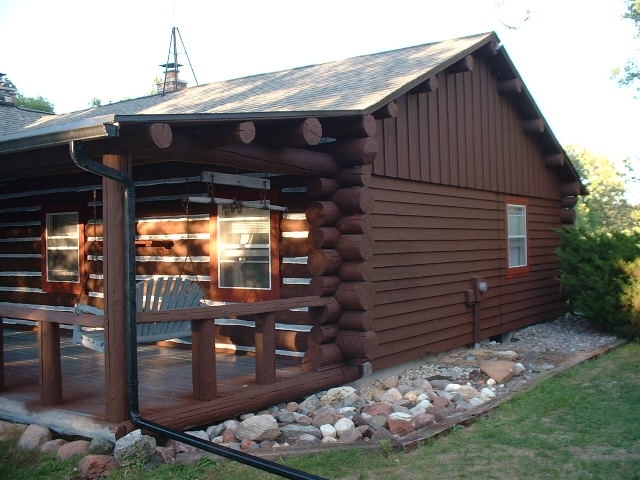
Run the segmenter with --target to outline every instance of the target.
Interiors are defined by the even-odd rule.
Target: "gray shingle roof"
[[[71,127],[75,123],[106,115],[114,115],[117,121],[139,121],[152,118],[197,116],[209,119],[274,117],[300,115],[365,114],[373,111],[421,81],[479,47],[493,37],[492,32],[467,37],[427,44],[320,64],[212,83],[183,90],[134,99],[71,113],[42,118],[30,124],[18,123],[16,133],[21,132],[28,135],[31,128]],[[0,143],[4,134],[12,132],[0,130]]]

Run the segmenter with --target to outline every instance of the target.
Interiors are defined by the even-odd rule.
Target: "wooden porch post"
[[[103,178],[103,221],[104,225],[103,242],[103,257],[105,316],[105,420],[115,422],[124,421],[128,419],[126,377],[126,332],[125,291],[126,287],[125,264],[127,257],[125,242],[124,195],[124,188],[118,181]],[[128,172],[129,162],[125,156],[107,154],[102,157],[103,164],[119,171]]]
[[[60,341],[59,324],[52,322],[42,321],[38,323],[38,342],[39,346],[41,399],[43,405],[48,406],[61,404],[63,399],[62,392]]]

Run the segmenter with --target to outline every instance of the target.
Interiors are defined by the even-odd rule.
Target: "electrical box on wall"
[[[489,288],[488,282],[482,277],[474,277],[473,280],[474,302],[481,302],[483,299],[485,294]]]

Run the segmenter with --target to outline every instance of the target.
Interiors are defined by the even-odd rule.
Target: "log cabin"
[[[88,430],[87,421],[108,438],[130,431],[126,389],[127,305],[132,282],[164,277],[188,277],[206,292],[203,308],[133,314],[136,322],[192,321],[191,339],[148,346],[151,358],[137,366],[145,379],[161,368],[140,409],[157,423],[181,429],[207,424],[358,379],[368,374],[454,348],[474,344],[562,314],[566,308],[558,281],[558,229],[575,221],[574,204],[586,190],[495,33],[486,33],[321,64],[180,89],[60,115],[24,110],[5,100],[0,106],[0,309],[5,337],[0,364],[0,417],[23,421],[35,418],[69,434]],[[101,355],[69,343],[69,327],[103,328],[107,346]],[[13,330],[33,324],[31,372],[13,348]],[[80,302],[105,310],[103,316],[76,312]],[[127,202],[133,202],[133,219],[127,217]],[[133,224],[134,234],[127,236],[126,222]],[[77,379],[94,386],[85,392]],[[249,361],[250,375],[240,366]]]

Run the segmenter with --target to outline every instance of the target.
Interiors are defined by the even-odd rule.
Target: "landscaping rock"
[[[20,437],[18,444],[21,448],[30,449],[38,449],[45,443],[52,439],[52,433],[48,428],[34,424],[30,424],[24,431]]]
[[[66,443],[59,448],[57,452],[58,457],[64,460],[68,459],[76,455],[84,455],[89,452],[89,448],[90,442],[86,440],[77,440]]]
[[[40,446],[40,453],[57,453],[62,446],[68,442],[63,439],[53,439],[46,442]]]
[[[493,379],[498,383],[504,383],[512,377],[514,376],[515,368],[515,363],[507,360],[485,360],[480,362],[480,367],[481,371]]]
[[[89,455],[81,459],[78,466],[79,475],[81,480],[101,480],[107,477],[111,471],[118,469],[119,465],[115,458],[113,456],[101,455]]]
[[[89,453],[97,455],[107,455],[112,453],[115,445],[111,442],[107,440],[99,438],[95,438],[91,440],[89,447]]]
[[[247,440],[257,441],[266,440],[275,440],[280,434],[277,420],[271,415],[257,415],[242,421],[239,425],[236,431],[236,438],[242,441]]]
[[[138,463],[146,465],[155,463],[157,456],[155,452],[156,446],[156,441],[153,437],[145,435],[138,429],[124,436],[117,441],[114,450],[114,456],[120,466],[128,466],[132,464]]]

